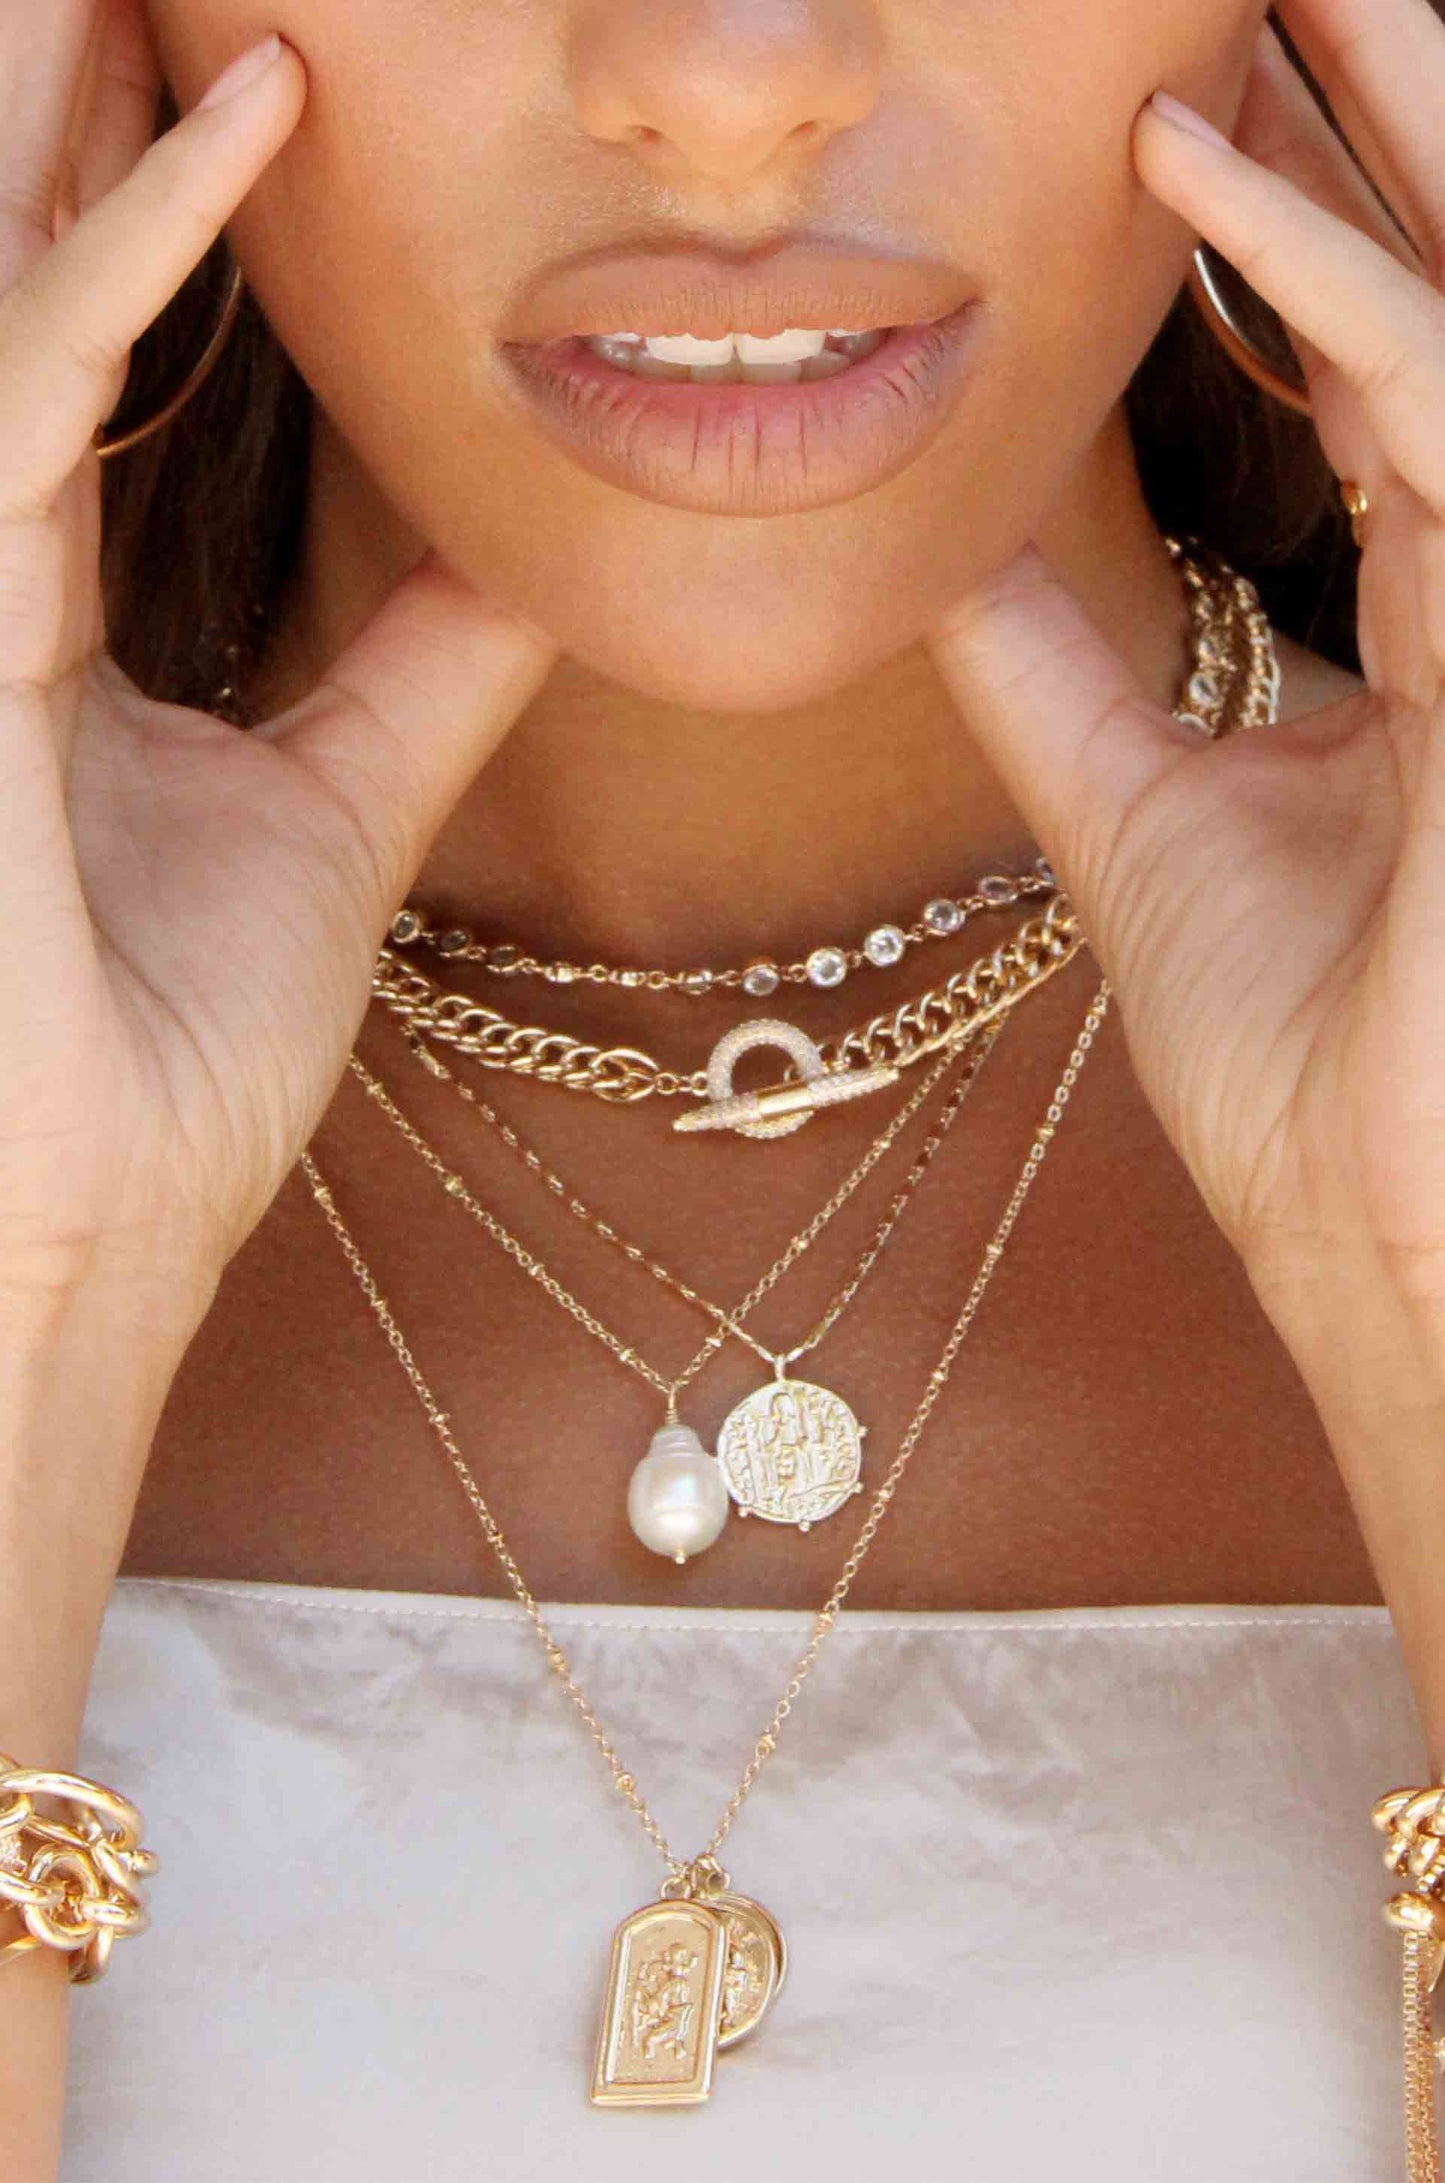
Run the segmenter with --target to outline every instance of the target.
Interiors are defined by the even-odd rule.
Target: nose
[[[599,142],[626,146],[658,179],[674,184],[697,178],[732,189],[814,155],[834,134],[863,120],[879,97],[883,55],[876,0],[580,0],[573,17],[568,73],[576,112],[585,130]]]

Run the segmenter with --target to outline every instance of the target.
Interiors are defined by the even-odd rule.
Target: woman
[[[1365,1807],[1392,1779],[1445,1757],[1440,1421],[1445,1400],[1445,1153],[1439,1112],[1445,323],[1444,30],[1427,0],[1289,0],[1276,33],[1258,0],[925,6],[917,0],[533,0],[503,8],[291,0],[275,38],[242,0],[61,0],[6,15],[0,141],[0,885],[8,912],[0,1087],[0,1744],[16,1769],[77,1769],[143,1804],[160,1857],[155,1931],[77,2011],[61,2149],[70,1936],[5,1963],[5,2172],[21,2179],[620,2174],[681,2151],[690,2172],[949,2174],[1366,2177],[1397,2163],[1385,1940]],[[176,428],[122,447],[128,353],[156,319],[201,329],[223,286],[185,285],[225,226],[248,291],[239,332]],[[1291,328],[1325,459],[1216,352],[1179,290],[1201,234]],[[818,1046],[1000,948],[927,1056],[866,1040],[837,1109],[812,1110]],[[749,1420],[769,1359],[797,1394],[785,1469],[829,1505],[771,1511]],[[1274,632],[1246,609],[1188,581],[1246,533],[1279,562]],[[1344,482],[1361,537],[1357,649],[1320,638]],[[452,1035],[501,1016],[526,1068],[480,1072]],[[736,1306],[770,1254],[812,1228],[776,1298]],[[819,1666],[751,1740],[809,1631]],[[868,1515],[846,1610],[812,1623]],[[783,1047],[742,1060],[736,1024],[781,1018]],[[1234,734],[1207,707],[1226,669],[1249,702]],[[480,964],[451,925],[527,951]],[[1329,100],[1359,165],[1322,120],[1295,57]],[[611,1068],[656,1097],[586,1097]],[[685,2125],[640,2109],[709,2091]],[[153,139],[160,82],[185,118]]]

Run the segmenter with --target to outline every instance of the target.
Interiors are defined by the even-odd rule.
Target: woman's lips
[[[700,513],[757,517],[796,513],[851,499],[880,485],[915,461],[945,423],[966,379],[982,316],[976,297],[943,318],[893,329],[873,355],[830,378],[777,385],[654,381],[640,378],[596,356],[581,337],[538,344],[505,343],[500,347],[514,384],[548,436],[595,476],[643,498]]]

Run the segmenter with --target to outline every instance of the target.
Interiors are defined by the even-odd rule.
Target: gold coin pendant
[[[727,2049],[748,2035],[764,2017],[783,1984],[787,1968],[787,1947],[776,1921],[760,1904],[741,1894],[723,1891],[706,1896],[707,1905],[723,1918],[727,1931],[721,2019],[717,2040],[718,2049]]]
[[[755,1514],[771,1522],[795,1524],[801,1530],[830,1515],[861,1489],[862,1427],[845,1401],[833,1391],[811,1383],[780,1376],[749,1395],[728,1414],[719,1433],[716,1455],[729,1492],[743,1514]]]

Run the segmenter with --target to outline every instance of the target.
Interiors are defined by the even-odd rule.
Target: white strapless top
[[[1368,1807],[1385,1788],[1421,1778],[1421,1738],[1384,1610],[1224,1607],[937,1613],[844,1612],[723,1854],[733,1882],[778,1918],[792,1958],[784,1989],[755,2035],[719,2057],[710,2101],[674,2111],[600,2111],[588,2097],[612,1926],[653,1896],[664,1872],[512,1602],[234,1582],[127,1579],[115,1588],[97,1662],[79,1764],[138,1801],[159,1859],[149,1934],[120,1944],[107,1979],[74,1995],[65,2183],[811,2183],[1392,2183],[1401,2174],[1394,1945],[1379,1915],[1388,1887]],[[588,1696],[680,1854],[703,1847],[812,1625],[806,1611],[556,1605],[545,1609]]]

